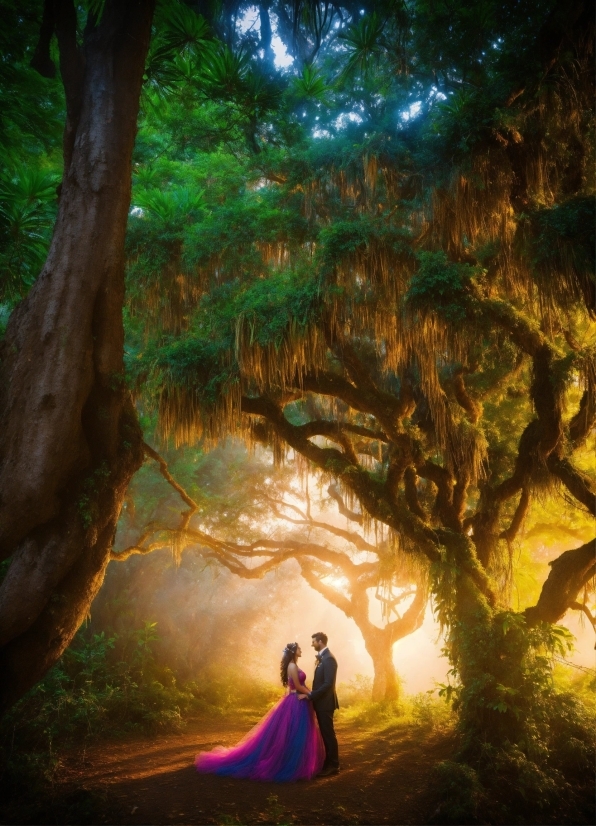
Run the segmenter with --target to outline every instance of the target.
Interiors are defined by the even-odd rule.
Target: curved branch
[[[583,612],[591,623],[594,629],[596,630],[596,619],[593,615],[589,609],[585,604],[577,602],[573,602],[569,604],[569,609]]]
[[[520,498],[513,517],[510,526],[499,535],[499,539],[504,539],[509,543],[514,540],[522,525],[530,504],[530,492],[528,487],[523,487]]]
[[[424,618],[428,595],[426,589],[419,584],[417,587],[415,597],[412,603],[405,612],[402,617],[399,617],[387,625],[386,631],[390,636],[392,641],[396,641],[412,633],[423,625]]]
[[[375,430],[366,427],[345,422],[340,422],[338,426],[343,430],[363,437],[364,438],[382,442],[389,443],[389,440],[386,435],[382,430]]]
[[[464,373],[467,372],[466,368],[460,367],[455,372],[453,378],[453,387],[455,397],[458,403],[466,413],[469,421],[473,424],[477,423],[482,413],[482,406],[470,396],[465,385],[464,378]]]
[[[586,439],[596,423],[596,401],[593,394],[587,389],[583,394],[580,403],[579,409],[569,423],[569,437],[574,447],[579,447]]]
[[[327,488],[329,496],[337,502],[339,513],[348,519],[357,523],[358,524],[362,524],[363,519],[362,514],[359,514],[349,509],[346,505],[338,489],[335,485],[331,484]]]
[[[437,493],[434,505],[434,511],[445,527],[449,528],[457,532],[461,531],[461,522],[457,504],[454,501],[454,493],[456,482],[449,470],[428,460],[416,466],[416,470],[419,476],[433,482],[437,489]]]
[[[593,484],[590,478],[585,474],[573,466],[570,461],[552,454],[549,458],[547,465],[549,470],[562,482],[572,495],[576,499],[584,505],[592,515],[596,514],[596,494],[593,489]]]
[[[323,530],[347,541],[359,550],[377,553],[377,548],[357,533],[345,530],[328,523],[318,521],[301,514],[302,519],[295,519],[284,514],[279,511],[274,506],[279,505],[292,508],[300,513],[299,509],[289,503],[279,502],[269,497],[265,497],[274,507],[276,513],[279,517],[293,524],[304,527]]]
[[[120,552],[115,552],[111,549],[109,559],[111,561],[125,561],[134,555],[146,555],[155,551],[160,550],[166,547],[166,543],[164,541],[152,542],[148,545],[142,545],[141,543],[130,546]]]
[[[352,618],[354,607],[349,599],[330,586],[323,583],[316,574],[313,568],[306,561],[300,560],[299,562],[302,576],[308,584],[328,601],[344,613],[348,617]]]
[[[410,466],[405,469],[404,476],[405,498],[407,504],[411,511],[421,519],[426,522],[428,521],[428,515],[422,507],[418,499],[417,480],[417,474],[414,466]]]
[[[578,593],[596,574],[596,538],[577,548],[565,552],[550,563],[551,569],[549,575],[542,588],[537,604],[528,608],[524,612],[529,624],[534,625],[541,621],[552,623],[559,621],[569,609],[573,607],[576,603]]]
[[[188,526],[191,518],[199,509],[198,505],[176,481],[169,472],[168,466],[165,460],[152,448],[147,443],[143,442],[143,447],[147,455],[158,463],[159,467],[159,471],[162,476],[168,483],[180,496],[190,509],[187,512],[182,514],[183,519],[179,530],[184,531]]]
[[[330,448],[321,448],[304,438],[298,426],[292,425],[284,416],[282,410],[269,399],[265,397],[256,398],[243,396],[241,403],[242,412],[259,415],[266,419],[279,437],[283,439],[288,445],[311,461],[317,467],[340,478],[343,484],[358,496],[362,505],[372,517],[397,530],[403,530],[417,547],[432,561],[440,560],[437,535],[427,525],[410,511],[405,502],[400,499],[393,500],[388,498],[385,484],[377,480],[359,465],[351,461],[340,451]]]

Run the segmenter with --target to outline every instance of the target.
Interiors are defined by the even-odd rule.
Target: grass
[[[391,728],[414,726],[428,731],[442,729],[446,730],[454,726],[456,719],[449,704],[437,696],[435,690],[411,695],[400,693],[399,699],[392,701],[373,702],[370,698],[373,683],[369,678],[357,675],[350,682],[342,684],[338,687],[340,706],[338,720],[360,725],[373,729],[383,730]]]

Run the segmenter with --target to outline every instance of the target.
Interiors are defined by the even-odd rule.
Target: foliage
[[[64,108],[62,86],[57,80],[41,77],[30,65],[37,37],[37,27],[43,4],[38,2],[30,3],[26,9],[11,0],[4,0],[0,5],[0,16],[4,23],[0,37],[0,47],[3,57],[0,67],[0,128],[2,132],[2,148],[0,152],[0,334],[6,325],[8,313],[27,292],[38,276],[46,256],[57,206],[57,187],[61,162],[59,154]]]
[[[156,623],[146,621],[141,627],[121,633],[94,632],[84,626],[58,663],[39,684],[3,717],[0,729],[0,786],[5,805],[11,800],[38,794],[43,795],[58,777],[65,752],[100,739],[109,739],[133,732],[152,734],[181,729],[192,715],[222,714],[245,709],[262,711],[279,698],[279,690],[255,680],[243,681],[236,672],[203,673],[199,681],[180,682],[171,669],[159,663],[154,653],[158,639]]]
[[[469,294],[469,282],[476,271],[468,265],[460,265],[450,262],[444,252],[424,252],[418,254],[419,268],[410,283],[407,296],[408,306],[414,311],[427,312],[432,309],[452,324],[462,323],[467,316],[466,300]]]
[[[453,681],[441,687],[440,693],[457,711],[460,743],[457,760],[439,764],[435,775],[444,802],[440,807],[441,823],[477,822],[488,815],[495,822],[533,822],[534,818],[550,823],[587,815],[586,791],[593,786],[593,719],[574,695],[557,689],[552,674],[553,656],[564,657],[572,647],[572,636],[566,628],[547,624],[528,627],[524,615],[510,611],[494,611],[458,580],[467,579],[462,555],[443,565],[435,586],[436,608],[440,621],[449,628],[446,651],[452,663],[450,674]]]
[[[344,6],[260,4],[261,35],[237,27],[238,4],[201,4],[206,20],[182,3],[161,4],[145,78],[133,179],[133,202],[127,238],[126,371],[147,427],[178,446],[237,433],[266,441],[283,455],[274,421],[245,417],[241,398],[263,396],[293,435],[292,447],[338,485],[366,528],[394,538],[401,551],[430,559],[433,597],[453,667],[452,682],[440,690],[458,711],[461,754],[438,769],[437,782],[447,799],[446,820],[578,818],[574,789],[586,788],[586,720],[580,707],[552,684],[552,654],[568,642],[557,625],[528,626],[523,609],[534,600],[546,562],[513,537],[524,525],[559,552],[594,535],[586,512],[565,517],[565,484],[548,459],[573,464],[586,502],[593,493],[594,462],[571,438],[572,411],[593,409],[593,148],[592,33],[582,8],[550,0],[471,3],[418,1]],[[33,283],[49,241],[61,97],[54,82],[37,78],[28,66],[34,47],[34,16],[7,1],[1,5],[20,33],[0,71],[1,116],[7,137],[0,192],[1,321]],[[178,456],[173,461],[195,496],[230,522],[240,515],[247,498],[207,494],[208,463]],[[270,9],[295,63],[285,72],[275,70],[264,38]],[[352,707],[369,721],[400,717],[397,710]],[[157,498],[151,490],[138,510],[152,518]],[[432,720],[435,707],[418,699],[415,715]],[[520,590],[519,612],[511,610],[512,587]],[[543,435],[554,422],[556,450]],[[92,678],[107,691],[101,668]],[[209,702],[227,702],[217,688]],[[316,433],[301,440],[305,423]]]
[[[406,695],[400,690],[400,701],[371,702],[370,698],[372,683],[371,679],[361,675],[357,675],[347,683],[341,683],[338,687],[338,694],[340,705],[339,719],[352,722],[368,729],[385,729],[415,726],[427,733],[433,730],[447,730],[453,727],[455,720],[450,705],[437,695],[434,689],[413,695]]]

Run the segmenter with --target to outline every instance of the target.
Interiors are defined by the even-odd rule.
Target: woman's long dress
[[[290,693],[282,698],[252,730],[235,746],[229,749],[218,747],[210,752],[201,752],[196,756],[195,765],[199,772],[263,781],[293,781],[312,778],[322,767],[325,753],[324,746],[311,703],[306,700],[298,700],[298,693]],[[304,685],[306,674],[299,670],[300,684]],[[289,689],[295,688],[290,678]]]

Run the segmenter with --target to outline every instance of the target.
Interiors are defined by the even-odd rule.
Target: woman
[[[228,749],[218,747],[211,752],[202,752],[195,758],[195,766],[199,772],[265,781],[292,781],[311,778],[322,769],[325,753],[321,735],[317,726],[311,702],[299,700],[299,695],[309,693],[305,683],[305,673],[298,669],[297,662],[302,653],[299,644],[295,642],[287,645],[283,652],[280,669],[282,684],[288,689],[286,694],[250,732],[235,747]]]

